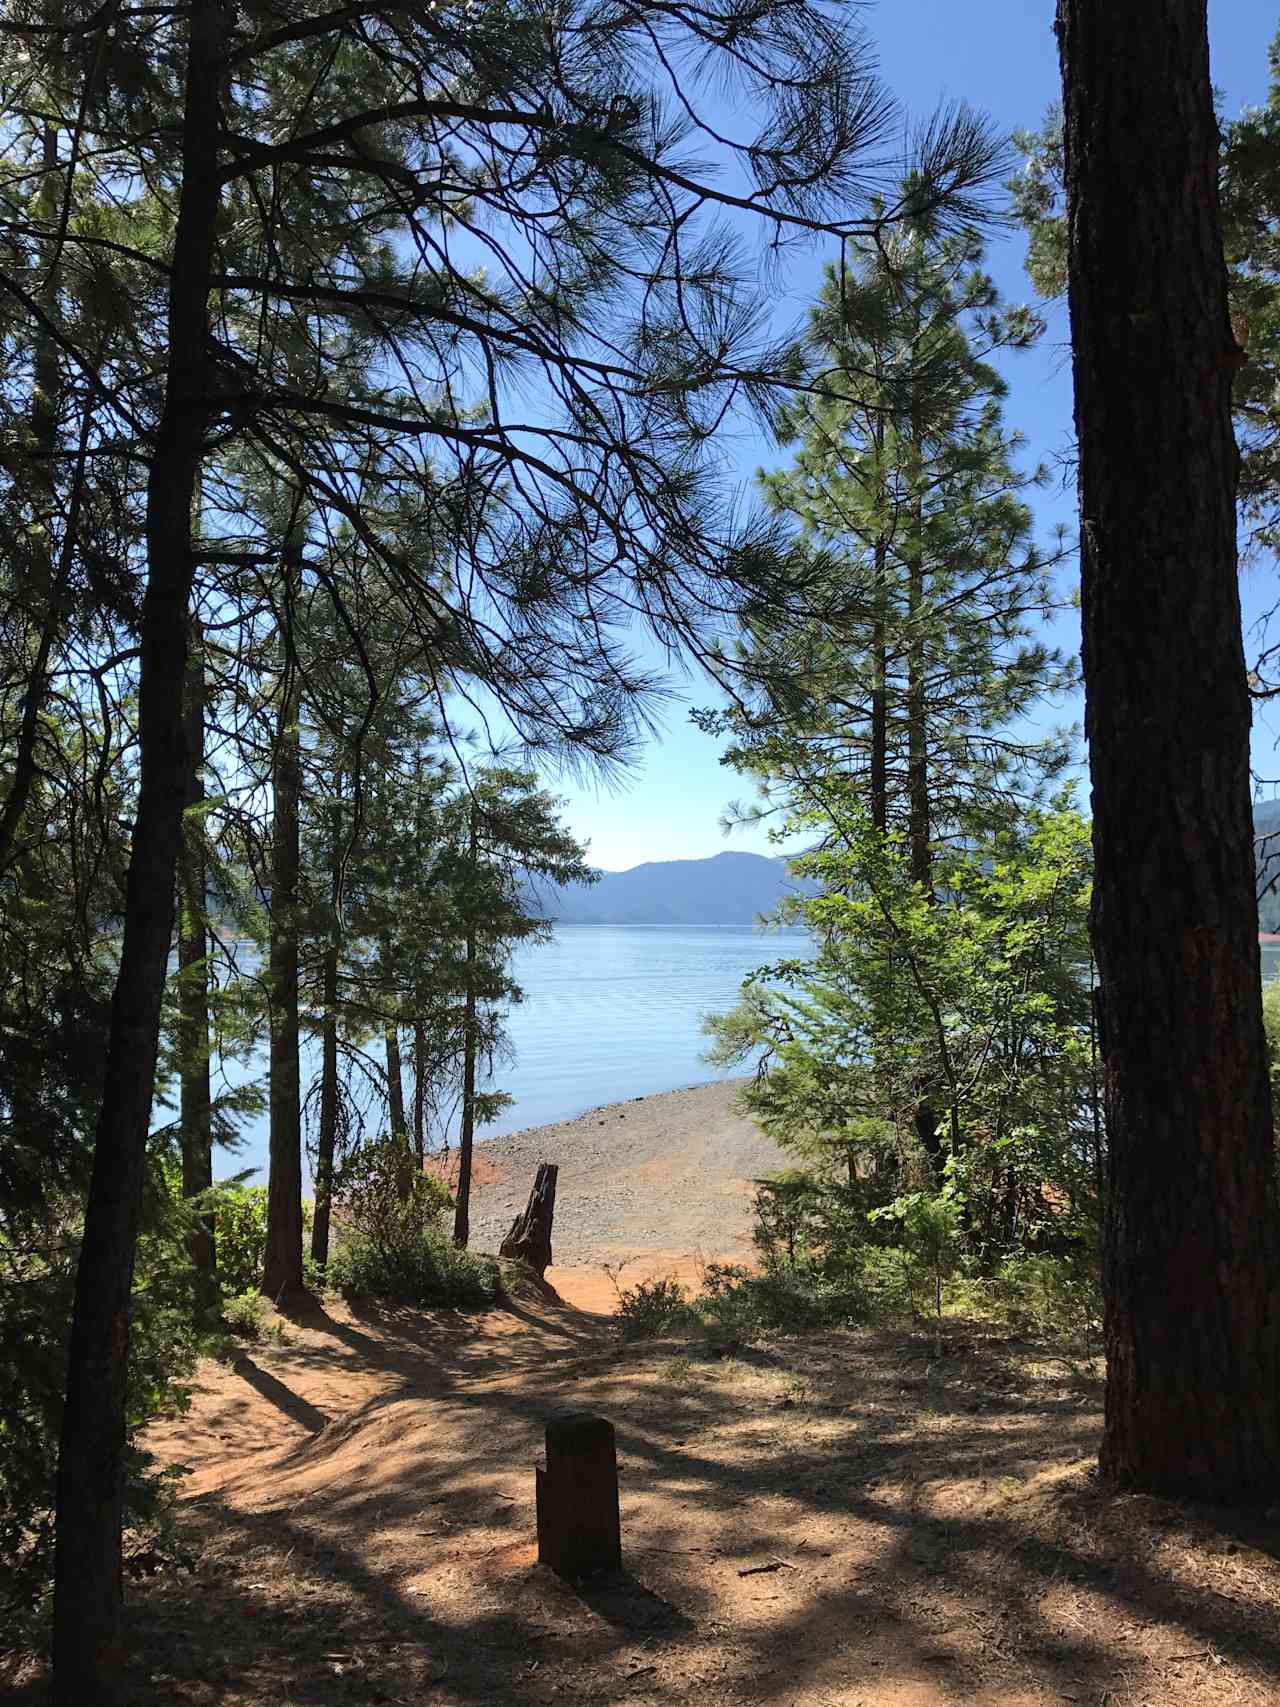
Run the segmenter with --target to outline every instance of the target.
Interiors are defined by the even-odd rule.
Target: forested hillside
[[[577,924],[720,926],[746,929],[775,912],[786,897],[814,892],[812,885],[789,876],[785,861],[739,851],[726,851],[706,859],[651,862],[620,872],[602,872],[593,886],[532,884],[528,891],[529,909],[552,921]]]

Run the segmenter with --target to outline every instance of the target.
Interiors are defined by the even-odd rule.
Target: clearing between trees
[[[458,1706],[587,1703],[652,1707],[695,1696],[706,1707],[920,1707],[942,1701],[1024,1707],[1053,1702],[1271,1704],[1280,1692],[1280,1513],[1216,1513],[1099,1489],[1092,1474],[1101,1419],[1097,1373],[955,1321],[938,1357],[932,1335],[846,1329],[717,1349],[699,1340],[622,1345],[607,1314],[610,1279],[580,1262],[551,1271],[564,1296],[547,1287],[488,1314],[354,1309],[330,1299],[224,1363],[201,1364],[189,1413],[154,1426],[149,1443],[165,1461],[187,1465],[182,1514],[200,1542],[191,1574],[160,1573],[133,1586],[131,1687],[139,1703]],[[578,1258],[601,1229],[603,1249],[646,1251],[621,1277],[687,1270],[697,1253],[743,1256],[751,1202],[739,1167],[764,1160],[722,1085],[616,1107],[486,1147],[477,1215],[485,1234],[526,1187],[538,1146],[559,1145],[564,1253]],[[536,1564],[532,1470],[548,1414],[568,1407],[602,1412],[618,1433],[625,1573],[575,1588]],[[614,1196],[594,1200],[586,1183],[608,1177]],[[680,1146],[696,1124],[702,1133],[692,1155]],[[719,1243],[695,1237],[718,1224]]]

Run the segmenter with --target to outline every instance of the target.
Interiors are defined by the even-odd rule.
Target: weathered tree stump
[[[536,1467],[536,1500],[539,1561],[566,1578],[621,1568],[620,1519],[614,1427],[608,1420],[588,1413],[570,1413],[548,1422],[545,1435],[545,1464]]]
[[[553,1261],[551,1239],[558,1171],[558,1166],[542,1161],[539,1165],[527,1207],[516,1219],[500,1247],[500,1256],[523,1261],[541,1276]]]

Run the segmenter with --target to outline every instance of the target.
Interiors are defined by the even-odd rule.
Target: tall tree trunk
[[[164,403],[153,446],[144,517],[149,575],[141,613],[138,719],[140,783],[128,871],[120,965],[113,997],[103,1088],[75,1290],[58,1467],[53,1655],[55,1707],[113,1707],[122,1699],[121,1532],[131,1291],[163,996],[173,925],[175,882],[189,772],[183,716],[188,606],[192,581],[191,514],[209,408],[208,282],[220,197],[217,140],[221,125],[219,96],[229,16],[219,0],[193,0],[189,15],[181,184],[170,277]]]
[[[331,943],[326,949],[322,973],[321,1095],[317,1139],[315,1189],[311,1244],[312,1259],[321,1269],[327,1264],[332,1210],[333,1181],[338,1117],[338,1044],[337,1031],[338,953],[336,945]]]
[[[1080,473],[1084,666],[1096,861],[1092,929],[1098,965],[1109,1165],[1104,1260],[1108,1376],[1101,1467],[1118,1482],[1158,1492],[1228,1500],[1272,1494],[1280,1487],[1280,1270],[1270,1101],[1262,1030],[1248,766],[1250,718],[1236,575],[1236,453],[1231,424],[1231,379],[1240,358],[1229,324],[1218,203],[1219,142],[1210,82],[1205,0],[1059,0],[1058,19],[1066,120],[1070,295]]]
[[[913,509],[907,562],[909,633],[907,655],[907,703],[908,837],[911,877],[931,895],[932,891],[932,857],[930,796],[928,768],[926,615],[923,522],[919,498],[913,493],[910,499]],[[917,464],[920,459],[916,426],[912,426],[912,445]]]
[[[886,542],[883,536],[877,538],[874,549],[873,616],[872,635],[872,683],[870,713],[870,808],[872,825],[883,835],[888,827],[888,690]]]
[[[321,1269],[327,1264],[332,1208],[333,1180],[339,1105],[338,1066],[338,1014],[340,931],[342,774],[336,778],[330,845],[330,910],[327,941],[322,970],[321,1090],[316,1157],[315,1191],[311,1246],[312,1259]]]
[[[403,1086],[403,1067],[398,1024],[392,1023],[385,1027],[384,1037],[388,1091],[388,1105],[389,1121],[393,1137],[407,1146],[408,1140],[408,1128]]]
[[[464,1248],[469,1241],[469,1204],[474,1146],[477,1012],[475,987],[477,946],[476,928],[470,902],[466,943],[466,978],[464,1028],[464,1060],[457,1185],[455,1195],[454,1241]],[[469,847],[469,870],[474,877],[478,859],[478,813],[473,799],[470,812]]]
[[[300,700],[290,632],[286,636],[286,654],[274,751],[270,976],[269,1168],[267,1226],[262,1293],[278,1302],[296,1301],[304,1289],[302,1263],[302,1207],[298,907],[299,902],[301,762],[299,719]],[[284,562],[285,596],[291,620],[294,593],[300,582],[302,542],[298,528],[291,529]]]
[[[209,999],[207,923],[207,874],[203,848],[203,823],[188,820],[181,848],[179,867],[179,993],[181,1047],[180,1108],[183,1197],[192,1199],[212,1187],[212,1106],[209,1053]],[[187,814],[201,806],[205,797],[203,774],[205,703],[203,635],[198,618],[190,623],[185,712],[185,735],[189,765]],[[198,1308],[206,1319],[216,1316],[219,1302],[212,1217],[206,1213],[191,1240],[191,1256],[197,1278]]]
[[[416,1171],[420,1173],[425,1165],[426,1043],[426,1027],[420,1020],[414,1024],[413,1057],[414,1061],[413,1118],[413,1136]]]
[[[908,845],[911,877],[931,899],[933,894],[932,832],[929,782],[926,680],[927,662],[925,635],[925,573],[922,505],[918,495],[921,458],[918,423],[911,421],[911,445],[915,471],[909,502],[912,506],[911,535],[907,545],[907,606],[909,619],[906,688]],[[926,1155],[935,1186],[943,1184],[946,1155],[939,1129],[937,1086],[926,1082],[920,1088],[913,1118],[917,1136]],[[957,1120],[955,1108],[951,1109],[951,1126],[954,1137]]]
[[[41,718],[47,696],[50,661],[61,625],[77,503],[72,506],[57,570],[51,545],[55,530],[57,429],[61,382],[57,348],[49,332],[42,327],[35,332],[30,423],[33,456],[26,474],[33,496],[34,526],[28,531],[23,592],[38,611],[39,637],[28,674],[17,738],[11,758],[9,788],[0,811],[0,865],[13,845],[37,771],[36,750]],[[36,220],[47,231],[53,231],[59,205],[58,128],[46,123],[42,136],[42,165],[44,173],[36,204]],[[51,322],[57,317],[58,272],[50,253],[39,295],[40,307]],[[80,466],[73,477],[77,483],[84,477]]]
[[[883,461],[886,432],[884,414],[877,411],[872,428],[872,441],[875,453],[875,484],[876,503],[881,519],[873,550],[872,629],[872,679],[870,711],[870,813],[873,826],[882,835],[888,830],[888,779],[889,713],[888,673],[888,537],[886,515],[889,498],[883,474]],[[879,350],[873,346],[877,366],[879,362]]]

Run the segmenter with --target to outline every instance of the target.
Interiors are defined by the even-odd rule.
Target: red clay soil
[[[456,1148],[427,1157],[424,1170],[448,1186],[452,1190],[456,1188],[459,1175],[459,1157]],[[481,1149],[473,1155],[472,1170],[472,1188],[501,1185],[507,1180],[506,1172],[487,1157]]]

